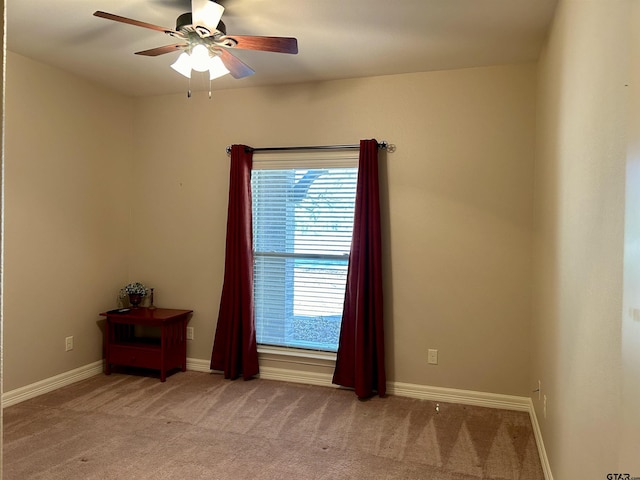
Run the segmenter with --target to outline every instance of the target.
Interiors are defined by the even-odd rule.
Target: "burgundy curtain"
[[[380,212],[378,170],[378,145],[376,140],[361,140],[360,150],[353,235],[348,270],[343,316],[333,383],[354,388],[357,396],[361,398],[371,397],[377,390],[378,395],[384,396],[386,392],[386,376],[384,362],[384,343]]]
[[[252,208],[251,189],[252,150],[243,145],[233,145],[231,149],[231,161],[224,280],[210,367],[215,370],[222,370],[226,378],[235,379],[242,375],[245,380],[259,373],[257,346],[254,317],[253,286]]]

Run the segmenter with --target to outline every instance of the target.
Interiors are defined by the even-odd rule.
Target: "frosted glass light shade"
[[[186,77],[189,78],[191,77],[191,60],[189,54],[184,51],[178,58],[171,66],[174,70]]]
[[[218,78],[230,73],[223,63],[220,57],[216,56],[211,58],[209,62],[209,66],[210,80]]]
[[[199,72],[203,72],[209,69],[210,59],[210,54],[208,49],[204,45],[198,44],[192,49],[191,58],[191,68]]]

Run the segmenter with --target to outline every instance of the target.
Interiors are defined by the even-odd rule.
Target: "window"
[[[333,152],[321,154],[255,154],[252,175],[254,264],[254,293],[257,339],[259,344],[329,351],[337,351],[343,306],[348,262],[352,235],[357,173],[357,153]]]

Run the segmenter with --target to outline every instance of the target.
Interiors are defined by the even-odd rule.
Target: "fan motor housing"
[[[194,29],[193,25],[192,14],[191,12],[187,12],[182,14],[177,18],[176,23],[176,31],[181,32],[187,30]],[[225,24],[220,20],[217,26],[217,31],[221,33],[222,35],[226,35],[226,28]],[[212,35],[216,32],[211,32]]]

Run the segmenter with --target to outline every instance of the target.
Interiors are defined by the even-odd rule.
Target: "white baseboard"
[[[551,470],[542,435],[533,403],[530,397],[529,400],[529,410],[533,431],[537,446],[545,480],[553,480],[553,476]]]
[[[64,373],[6,392],[2,394],[2,408],[8,407],[24,401],[91,377],[104,371],[104,362],[100,360]]]
[[[387,388],[387,392],[394,395],[427,400],[453,403],[485,407],[521,411],[529,411],[529,397],[523,397],[465,390],[455,389],[397,382],[389,382]]]
[[[412,398],[518,411],[525,411],[529,413],[544,474],[546,480],[554,480],[551,471],[541,432],[531,398],[430,386],[404,383],[400,382],[390,382],[386,385],[388,394]],[[2,407],[8,407],[29,399],[85,379],[103,372],[104,368],[102,360],[2,394]],[[329,387],[338,388],[332,381],[332,375],[273,367],[261,367],[259,377],[265,379],[283,381]],[[187,358],[187,370],[211,373],[209,360]]]
[[[301,383],[319,386],[338,388],[339,386],[332,383],[332,375],[323,373],[305,372],[281,368],[271,367],[264,367],[260,366],[260,378],[264,379],[291,382],[294,383]]]
[[[186,366],[187,370],[208,373],[213,372],[210,368],[210,361],[206,360],[191,358],[187,358],[187,364]]]

